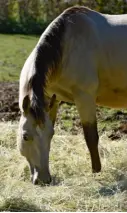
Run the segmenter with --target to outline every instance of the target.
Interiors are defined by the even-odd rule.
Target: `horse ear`
[[[23,110],[26,114],[28,112],[30,105],[30,100],[28,95],[26,95],[23,100],[23,104],[22,108],[23,106]]]

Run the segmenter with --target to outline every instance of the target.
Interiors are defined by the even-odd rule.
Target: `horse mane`
[[[72,7],[67,9],[50,24],[47,31],[45,31],[36,48],[35,61],[34,66],[34,71],[31,76],[28,83],[28,91],[32,91],[31,104],[31,112],[34,117],[38,120],[42,119],[44,122],[44,110],[46,105],[45,102],[45,90],[47,81],[49,76],[53,75],[56,71],[59,64],[62,58],[62,44],[66,26],[66,21],[71,15],[80,12],[86,11],[89,10],[85,7],[79,6],[75,6],[77,7]]]

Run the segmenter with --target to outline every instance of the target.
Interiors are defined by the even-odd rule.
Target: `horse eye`
[[[29,139],[29,137],[27,133],[24,133],[23,136],[23,140],[28,141]]]

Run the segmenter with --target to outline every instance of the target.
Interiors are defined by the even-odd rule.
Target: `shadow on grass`
[[[21,198],[8,198],[10,199],[6,199],[2,205],[0,205],[0,212],[4,211],[15,212],[43,212],[41,211],[46,212],[46,209],[45,208],[43,209],[38,208],[38,207],[30,202],[31,203],[29,203],[25,201]]]
[[[45,184],[41,181],[38,181],[37,185],[43,187],[44,187],[47,186],[45,187],[49,186],[47,187],[53,186],[57,186],[62,185],[60,184],[64,181],[60,178],[55,176],[52,176],[52,180],[51,183],[47,184]]]
[[[63,179],[59,177],[55,176],[52,176],[52,181],[50,185],[55,186],[56,186],[60,185],[63,181]]]
[[[111,196],[116,194],[119,193],[126,191],[127,191],[127,179],[124,180],[120,181],[119,181],[115,184],[114,185],[101,187],[100,191],[99,189],[99,194],[102,196]]]

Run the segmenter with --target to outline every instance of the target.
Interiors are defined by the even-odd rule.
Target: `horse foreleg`
[[[100,172],[101,168],[100,157],[99,158],[98,145],[98,137],[97,126],[96,122],[92,123],[85,123],[84,121],[83,126],[84,135],[85,137],[87,146],[90,152],[92,164],[92,168],[93,172]]]
[[[98,146],[98,140],[99,140],[97,128],[96,115],[96,106],[93,95],[88,94],[84,94],[84,92],[80,92],[82,91],[79,92],[74,94],[75,103],[77,107],[81,120],[83,128],[85,138],[87,146],[90,152],[91,159],[92,165],[92,171],[95,172],[100,172],[101,168],[101,164],[99,155]]]

